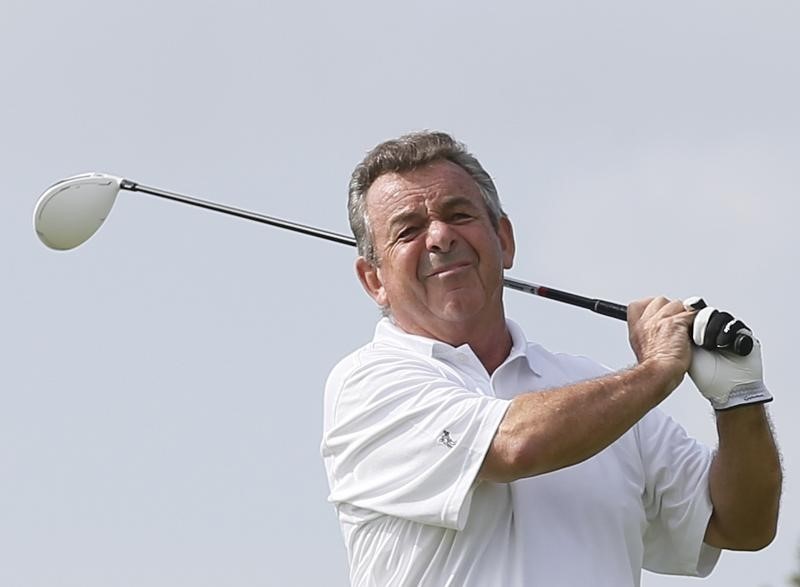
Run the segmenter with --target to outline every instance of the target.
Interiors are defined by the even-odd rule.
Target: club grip
[[[627,306],[622,305],[617,303],[599,299],[594,301],[592,310],[597,313],[618,319],[618,320],[627,321]]]
[[[739,333],[734,340],[731,351],[740,356],[746,356],[750,354],[754,346],[753,338],[749,334],[743,333]]]

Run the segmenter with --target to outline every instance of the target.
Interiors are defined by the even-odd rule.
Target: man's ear
[[[380,269],[375,265],[366,260],[363,256],[359,256],[355,263],[356,272],[361,283],[366,292],[374,299],[379,306],[384,307],[388,305],[387,295],[380,276]]]
[[[502,253],[503,265],[503,269],[509,269],[512,267],[515,254],[515,242],[512,225],[508,217],[504,216],[499,219],[498,228],[498,235],[500,239]]]

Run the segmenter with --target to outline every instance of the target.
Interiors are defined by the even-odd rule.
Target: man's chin
[[[435,312],[439,319],[449,322],[461,322],[469,320],[479,315],[485,308],[485,301],[473,295],[453,295],[444,300],[439,306],[439,311]]]

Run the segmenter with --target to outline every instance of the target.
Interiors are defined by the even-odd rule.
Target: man
[[[502,272],[512,266],[515,250],[512,226],[501,207],[491,178],[465,148],[444,133],[415,133],[377,146],[354,171],[350,186],[349,214],[360,252],[355,269],[364,288],[384,311],[373,341],[341,361],[331,373],[326,388],[322,453],[348,553],[352,585],[515,586],[520,585],[639,585],[642,568],[671,574],[706,575],[715,565],[720,549],[760,549],[774,538],[781,481],[780,464],[763,403],[772,399],[761,378],[760,344],[746,357],[698,348],[689,341],[712,348],[744,326],[710,307],[698,311],[666,298],[643,299],[628,306],[629,339],[638,363],[614,374],[588,359],[551,353],[526,339],[522,329],[504,316]],[[719,447],[715,454],[692,440],[656,406],[676,388],[690,367],[697,386],[717,409]]]

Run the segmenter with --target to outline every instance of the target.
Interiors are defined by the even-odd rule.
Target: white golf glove
[[[741,322],[729,314],[708,306],[699,298],[690,298],[684,302],[685,308],[701,308],[695,317],[693,325],[692,338],[696,346],[693,350],[692,361],[688,372],[701,394],[710,401],[715,410],[724,410],[743,405],[769,402],[774,398],[764,385],[760,342],[753,336],[753,350],[746,356],[740,356],[729,351],[718,349],[726,346],[732,338],[743,331],[752,336],[752,332]]]

